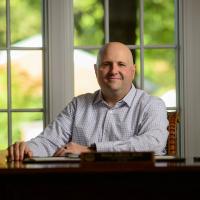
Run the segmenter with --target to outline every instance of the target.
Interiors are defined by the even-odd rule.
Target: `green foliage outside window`
[[[73,2],[74,6],[74,22],[75,26],[74,37],[75,38],[74,45],[80,46],[83,45],[83,46],[88,45],[100,45],[104,43],[104,31],[102,27],[104,26],[103,22],[104,14],[103,1],[101,0],[88,0],[82,1],[78,0],[74,0]]]

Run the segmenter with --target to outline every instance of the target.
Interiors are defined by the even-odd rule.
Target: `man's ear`
[[[133,75],[133,79],[135,77],[136,69],[136,65],[134,64],[132,65]]]
[[[136,70],[136,64],[133,64],[133,69],[135,73]]]

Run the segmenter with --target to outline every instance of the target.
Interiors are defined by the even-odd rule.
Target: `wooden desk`
[[[78,199],[102,199],[100,200],[109,199],[121,199],[119,200],[128,199],[182,199],[192,199],[197,196],[198,198],[200,186],[200,163],[194,163],[187,161],[182,163],[164,162],[155,163],[155,166],[143,165],[134,165],[133,163],[111,164],[99,164],[95,163],[86,165],[78,163],[71,163],[34,164],[24,164],[21,162],[16,162],[8,163],[1,161],[0,164],[0,199],[4,200],[5,199],[36,199],[34,200],[43,199],[67,199],[71,200]]]

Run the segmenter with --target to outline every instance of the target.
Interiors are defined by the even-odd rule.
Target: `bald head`
[[[120,52],[126,55],[128,61],[130,65],[133,65],[133,58],[132,54],[130,50],[127,46],[122,43],[118,42],[112,42],[105,44],[99,51],[97,57],[97,64],[96,62],[97,67],[101,65],[102,59],[105,54],[107,54],[107,52],[113,51],[113,52],[115,51]]]
[[[96,76],[101,89],[102,94],[105,101],[111,106],[115,105],[115,103],[123,98],[129,92],[131,87],[132,87],[132,80],[134,79],[135,71],[135,66],[133,63],[133,59],[132,54],[128,47],[125,45],[121,43],[117,42],[110,42],[102,47],[99,52],[98,55],[97,59],[97,63],[94,67]]]

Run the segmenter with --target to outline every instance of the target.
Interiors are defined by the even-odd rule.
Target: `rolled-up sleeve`
[[[72,129],[73,118],[75,106],[73,100],[56,118],[53,122],[48,125],[41,134],[27,142],[28,145],[32,151],[34,156],[52,156],[58,148],[59,148],[65,144],[68,143],[71,137]]]

